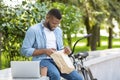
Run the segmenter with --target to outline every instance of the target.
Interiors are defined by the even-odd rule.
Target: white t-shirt
[[[50,31],[48,28],[44,27],[44,31],[46,36],[47,41],[46,42],[46,47],[48,48],[52,48],[56,49],[56,38],[54,32],[55,31]]]

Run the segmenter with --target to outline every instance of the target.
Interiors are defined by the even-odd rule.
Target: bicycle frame
[[[70,57],[73,59],[73,65],[74,65],[76,70],[80,73],[82,73],[84,80],[98,80],[95,78],[93,78],[93,76],[89,68],[85,67],[83,63],[83,59],[85,59],[88,55],[88,53],[84,54],[86,53],[82,54],[78,54],[77,56],[73,55],[75,48],[76,44],[81,40],[85,38],[87,38],[91,36],[93,34],[89,34],[77,40],[74,45],[71,53],[69,56]],[[75,59],[75,57],[76,57],[76,58]],[[77,61],[76,62],[76,60],[77,60]]]

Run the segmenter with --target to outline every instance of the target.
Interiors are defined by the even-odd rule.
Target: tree
[[[72,34],[77,34],[79,32],[81,32],[79,31],[83,28],[79,25],[81,25],[80,21],[81,23],[81,16],[79,8],[75,7],[77,6],[71,5],[66,4],[66,5],[62,3],[53,3],[52,7],[55,7],[61,10],[62,14],[61,28],[62,28],[64,36],[64,40],[65,38],[65,34],[68,42],[67,44],[72,48]]]
[[[100,46],[100,27],[101,27],[100,25],[104,23],[107,18],[107,23],[109,26],[109,33],[108,44],[108,48],[111,48],[112,46],[113,28],[112,19],[116,18],[115,19],[119,22],[120,17],[119,17],[120,15],[119,10],[120,12],[120,5],[118,1],[119,0],[105,0],[107,1],[101,0],[87,0],[83,2],[79,0],[78,0],[80,5],[82,4],[82,7],[84,15],[83,15],[86,27],[87,33],[91,33],[92,31],[93,35],[91,39],[93,40],[90,40],[95,42],[90,42],[89,40],[87,41],[91,43],[91,50],[96,50],[97,44]],[[99,28],[94,28],[97,27]]]
[[[47,11],[48,10],[47,5],[46,3],[28,3],[24,1],[23,4],[24,5],[18,5],[15,7],[5,6],[3,9],[3,6],[0,12],[1,16],[0,25],[0,31],[2,34],[2,55],[4,58],[4,60],[2,62],[5,67],[10,67],[10,61],[19,60],[30,60],[30,58],[27,58],[21,55],[20,53],[20,49],[25,33],[28,28],[29,27],[34,24],[38,23],[42,18],[44,18]]]
[[[113,32],[113,28],[115,27],[112,22],[113,18],[115,18],[119,23],[120,17],[120,12],[119,14],[120,8],[120,4],[117,2],[120,2],[116,0],[112,0],[110,1],[108,0],[108,3],[109,5],[107,10],[110,12],[108,19],[109,24],[110,24],[109,28],[109,32],[108,45],[109,43],[108,48],[112,48],[112,44]]]

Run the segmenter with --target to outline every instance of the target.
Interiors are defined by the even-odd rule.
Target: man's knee
[[[82,76],[77,71],[73,71],[72,73],[69,74],[71,77],[74,78],[73,80],[83,80]],[[71,80],[72,80],[72,79]]]
[[[75,80],[83,80],[80,74],[78,77],[77,75]]]
[[[40,65],[41,66],[46,66],[47,65],[49,61],[47,60],[41,60]]]

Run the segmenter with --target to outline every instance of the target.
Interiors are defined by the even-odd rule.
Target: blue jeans
[[[43,59],[42,61],[41,59],[40,65],[41,67],[46,66],[48,69],[47,75],[49,76],[50,80],[60,80],[61,76],[66,79],[69,80],[83,80],[80,74],[76,71],[75,70],[70,73],[71,74],[66,74],[60,73],[60,72],[55,63],[52,59]]]

